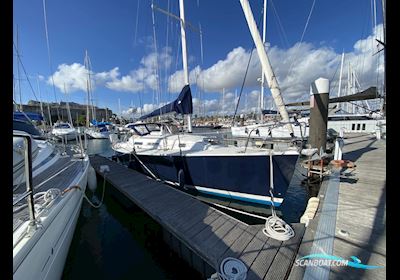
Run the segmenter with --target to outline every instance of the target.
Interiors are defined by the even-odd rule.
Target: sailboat
[[[299,153],[296,148],[288,149],[283,151],[245,147],[226,146],[209,142],[205,136],[192,134],[191,116],[193,109],[187,62],[184,8],[183,0],[180,0],[180,11],[181,31],[182,53],[185,84],[180,94],[176,100],[140,118],[143,120],[173,112],[187,116],[187,132],[180,132],[180,126],[171,122],[145,123],[139,123],[129,126],[136,133],[125,142],[113,142],[112,147],[119,155],[130,154],[132,159],[129,163],[130,167],[153,177],[181,187],[193,187],[200,192],[216,196],[255,203],[279,206],[283,201],[288,187],[294,172]],[[273,156],[274,198],[272,201],[269,187],[270,177],[270,156]]]
[[[113,125],[108,122],[98,122],[96,119],[96,108],[92,103],[92,121],[90,121],[90,112],[89,108],[92,98],[92,83],[90,74],[91,72],[91,62],[86,49],[85,53],[85,57],[84,62],[87,73],[87,105],[86,122],[86,126],[85,133],[89,138],[96,139],[108,139],[110,134],[113,133]],[[106,112],[107,114],[107,109]]]
[[[32,124],[16,120],[14,124],[13,139],[13,162],[14,166],[13,195],[13,279],[60,279],[79,214],[84,193],[86,188],[89,165],[89,157],[81,151],[78,155],[70,149],[64,154],[55,146],[46,140],[40,140],[29,134],[36,129]],[[40,134],[37,130],[35,135]]]

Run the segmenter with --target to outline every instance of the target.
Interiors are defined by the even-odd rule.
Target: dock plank
[[[298,248],[298,244],[302,239],[305,229],[304,224],[293,224],[292,226],[296,234],[293,238],[283,243],[280,248],[264,279],[286,279],[289,275],[290,271],[287,270],[286,267],[291,267],[295,259],[297,252]]]
[[[246,247],[240,256],[240,260],[247,266],[248,270],[248,277],[255,277],[251,275],[253,274],[257,274],[251,269],[252,264],[260,252],[260,250],[268,240],[268,237],[264,235],[264,233],[260,230],[259,230],[256,235]]]

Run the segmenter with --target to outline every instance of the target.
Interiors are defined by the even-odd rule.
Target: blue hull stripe
[[[234,195],[230,195],[217,192],[201,190],[197,189],[199,192],[208,194],[216,196],[223,197],[231,199],[239,200],[248,202],[261,204],[268,205],[280,206],[281,204],[280,202],[276,202],[272,203],[272,201],[268,201],[257,199],[245,197],[238,196]]]

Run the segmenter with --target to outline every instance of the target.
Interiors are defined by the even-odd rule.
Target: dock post
[[[376,138],[378,140],[380,140],[382,138],[381,135],[381,126],[380,122],[378,122],[375,130]]]
[[[322,149],[325,153],[326,149],[327,131],[328,112],[329,96],[329,80],[324,78],[320,78],[311,83],[310,94],[310,118],[309,122],[310,126],[309,138],[309,142],[312,148]]]
[[[334,160],[342,160],[342,152],[344,144],[343,137],[343,128],[341,128],[340,131],[339,135],[336,139],[335,141],[335,145]]]

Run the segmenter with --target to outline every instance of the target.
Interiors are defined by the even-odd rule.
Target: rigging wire
[[[18,53],[18,50],[13,40],[13,45],[16,50],[17,54],[17,56],[18,60],[21,65],[28,82],[32,92],[36,100],[36,101],[40,102],[39,101],[36,95],[32,85],[29,79],[29,77],[24,66],[20,57]],[[22,104],[21,105],[22,107]]]
[[[290,44],[289,44],[286,33],[284,29],[279,16],[276,9],[274,4],[272,0],[271,1],[272,7],[274,12],[276,16],[276,23],[278,26],[278,31],[280,31],[279,35],[280,34],[283,45],[287,44],[286,45],[287,49],[288,48]],[[283,39],[285,40],[282,40]]]
[[[305,33],[307,29],[312,13],[313,12],[316,0],[313,0],[313,1],[308,17],[301,37],[300,42],[296,44],[296,47],[294,53],[293,51],[293,56],[295,56],[298,49],[303,41]],[[291,73],[294,62],[296,57],[293,57],[292,61],[291,62],[287,76],[289,76]]]
[[[161,102],[160,101],[161,92],[160,91],[160,79],[159,75],[160,71],[159,70],[158,57],[158,53],[156,35],[155,18],[153,6],[154,4],[154,2],[152,0],[152,18],[153,36],[154,47],[155,57],[155,67],[156,85],[156,93],[158,105],[159,106]]]
[[[139,8],[140,0],[136,1],[138,2],[137,5],[136,21],[135,31],[134,40],[134,44],[136,47],[137,41],[137,36],[138,24],[139,12]]]
[[[252,49],[250,53],[249,59],[247,64],[246,69],[240,91],[238,100],[236,105],[235,108],[234,114],[232,120],[232,126],[234,125],[235,121],[235,119],[240,102],[241,97],[245,83],[247,77],[248,71],[250,64],[253,52],[256,46],[254,42],[253,41]],[[261,20],[263,15],[262,11],[260,17],[257,27],[258,26],[260,26]],[[246,96],[246,101],[247,99],[247,94]]]
[[[166,60],[164,64],[165,68],[165,75],[164,79],[165,87],[165,92],[168,93],[168,68],[169,66],[167,62],[168,56],[169,37],[169,32],[170,20],[168,15],[166,18],[166,40],[165,53],[165,57],[164,59]],[[169,14],[170,12],[170,0],[168,0],[167,5],[167,10]],[[169,101],[167,95],[166,98],[165,99],[167,103]]]
[[[52,64],[51,57],[49,40],[48,31],[47,19],[46,10],[46,0],[43,0],[43,9],[45,26],[45,30],[46,40],[48,55],[49,66],[51,74],[52,85],[55,101],[57,104],[57,99],[56,94],[54,81],[53,74]],[[57,114],[59,119],[60,119],[58,107],[57,105]]]

